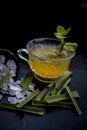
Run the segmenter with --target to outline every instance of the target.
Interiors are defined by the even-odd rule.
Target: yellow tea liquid
[[[61,61],[61,57],[56,57],[55,59],[56,54],[55,51],[55,47],[53,46],[47,46],[47,47],[43,49],[43,48],[38,47],[34,49],[31,49],[33,50],[29,53],[33,54],[34,56],[33,56],[30,55],[29,58],[29,64],[33,72],[38,75],[45,78],[55,78],[61,75],[67,70],[69,66],[69,62],[71,61],[67,60],[66,61],[64,60]],[[34,57],[35,56],[36,56],[36,57]],[[37,58],[36,58],[37,57],[39,57]]]

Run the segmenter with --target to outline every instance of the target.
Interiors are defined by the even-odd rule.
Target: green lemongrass
[[[39,93],[36,97],[35,99],[38,101],[40,101],[48,91],[50,88],[51,87],[46,86],[43,90],[39,92]]]
[[[25,99],[24,97],[24,101],[23,99],[18,105],[17,103],[16,107],[21,108],[22,107],[32,99],[39,93],[39,89],[34,90],[30,95],[28,95]]]
[[[45,98],[45,99],[47,103],[52,103],[62,101],[64,101],[71,98],[67,95],[67,93],[63,94],[56,95],[48,96]],[[71,92],[73,97],[78,98],[80,97],[77,91],[73,91],[75,92]]]
[[[2,85],[4,84],[8,81],[12,74],[9,72],[7,72],[0,80],[0,87],[4,86]]]
[[[24,112],[37,115],[43,115],[44,113],[44,108],[36,107],[28,105],[26,105],[22,108],[17,108],[15,104],[13,104],[2,102],[4,103],[0,103],[0,108],[4,108],[5,109],[19,111]]]
[[[31,105],[33,106],[42,107],[61,107],[68,108],[72,108],[73,106],[72,102],[66,101],[68,102],[59,102],[47,104],[49,103],[45,102],[44,102],[40,100],[41,101],[35,102],[37,101],[33,101]]]
[[[59,104],[68,106],[69,105],[73,105],[71,101],[62,101],[58,102],[60,101],[52,103],[47,103],[45,99],[40,99],[42,100],[38,101],[34,98],[32,101],[32,105],[34,102],[36,105],[41,104],[45,106],[47,105],[48,106],[54,106],[59,105]],[[75,95],[76,96],[75,92],[76,93],[75,91],[73,92]],[[77,96],[78,96],[78,95],[77,94]]]
[[[36,97],[37,102],[38,101],[42,99],[43,98],[45,98],[43,97],[47,95],[47,92],[48,94],[55,82],[56,81],[54,81],[52,82],[46,86],[43,90],[42,89]]]
[[[22,86],[23,90],[27,90],[29,86],[29,83],[30,85],[33,79],[34,75],[32,71],[29,71],[24,77],[20,84]]]
[[[74,106],[78,114],[78,115],[82,115],[82,113],[74,97],[73,96],[73,95],[69,87],[67,86],[65,87],[69,95],[70,99],[71,99]]]
[[[65,88],[65,86],[66,86],[70,83],[71,79],[72,78],[69,78],[60,89],[57,93],[57,95],[62,93]]]
[[[50,88],[44,97],[44,99],[48,96],[50,96],[52,91],[53,90],[55,86],[54,85],[51,87]]]
[[[65,74],[54,81],[53,86],[52,85],[44,97],[44,100],[47,96],[50,96],[50,95],[56,95],[56,94],[59,94],[61,92],[64,85],[68,84],[70,82],[70,79],[68,79],[71,74],[72,73],[67,71],[67,72],[65,72]],[[60,91],[60,92],[59,91]],[[58,93],[59,92],[59,93]]]
[[[58,94],[58,92],[62,87],[67,80],[70,76],[72,73],[73,72],[68,71],[67,70],[64,74],[57,79],[56,78],[55,85],[55,86],[51,93],[51,95],[55,95],[57,92]]]
[[[64,81],[65,81],[71,76],[72,72],[67,70],[62,76],[55,81],[55,88],[58,88],[58,84],[59,85]]]

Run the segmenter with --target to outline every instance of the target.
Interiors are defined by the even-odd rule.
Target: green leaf
[[[65,30],[63,26],[59,25],[58,25],[56,29],[57,33],[59,33],[63,35],[65,34]]]
[[[77,44],[77,43],[66,42],[64,46],[63,45],[63,49],[71,51],[76,51],[78,45]]]
[[[61,39],[68,38],[60,33],[56,33],[55,31],[54,35],[57,36],[55,37],[61,40]]]
[[[0,79],[0,87],[2,87],[4,83],[6,83],[11,76],[11,74],[12,73],[8,72]]]
[[[78,44],[76,43],[69,42],[65,42],[65,45],[68,46],[72,46],[76,48],[78,47]]]
[[[71,27],[67,29],[65,35],[66,35],[70,32],[71,28]]]
[[[66,46],[66,45],[62,48],[68,51],[75,51],[75,48],[71,46]]]
[[[59,25],[59,27],[58,25],[56,31],[57,29],[57,33],[59,33],[64,36],[68,34],[70,32],[71,28],[69,28],[66,30],[63,26]]]

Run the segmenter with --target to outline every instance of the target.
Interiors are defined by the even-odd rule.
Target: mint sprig
[[[58,25],[56,29],[56,32],[54,34],[55,37],[60,40],[60,44],[58,45],[56,49],[57,49],[57,53],[60,54],[62,54],[63,49],[64,50],[71,51],[75,51],[77,48],[77,43],[67,42],[65,42],[65,38],[67,38],[67,34],[70,32],[71,28],[71,27],[67,29],[66,30],[63,26],[59,25]]]

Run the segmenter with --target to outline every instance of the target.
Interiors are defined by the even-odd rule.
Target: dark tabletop
[[[0,130],[20,130],[18,129],[25,130],[37,130],[35,129],[42,130],[46,129],[55,130],[74,130],[72,129],[79,130],[83,130],[87,129],[87,57],[86,53],[84,54],[82,54],[77,51],[76,55],[75,56],[71,62],[70,68],[69,69],[73,71],[72,80],[70,84],[70,88],[73,90],[77,90],[79,92],[80,98],[77,102],[83,114],[79,116],[71,110],[68,110],[59,108],[51,109],[42,116],[38,116],[30,114],[17,112],[13,111],[4,110],[0,110]],[[18,58],[20,67],[19,78],[19,79],[24,76],[29,68],[28,64],[24,61]]]
[[[71,110],[68,110],[59,108],[51,109],[42,116],[37,116],[30,114],[17,112],[13,111],[3,110],[0,109],[0,130],[52,130],[86,130],[87,128],[87,37],[85,31],[87,31],[87,24],[85,16],[87,15],[87,14],[84,10],[80,10],[76,7],[76,5],[74,9],[73,7],[75,4],[73,1],[72,11],[73,12],[69,12],[71,8],[71,3],[67,12],[65,10],[58,15],[57,9],[58,5],[58,4],[55,3],[52,7],[54,6],[54,13],[51,7],[50,5],[48,11],[48,5],[46,9],[45,7],[45,3],[43,7],[38,5],[38,11],[37,12],[34,10],[33,14],[30,13],[32,12],[28,3],[28,9],[26,6],[25,10],[26,8],[25,14],[24,13],[23,6],[21,6],[21,10],[20,11],[15,13],[15,12],[17,8],[19,9],[19,6],[13,9],[13,6],[11,6],[11,10],[7,11],[6,9],[3,16],[2,14],[1,21],[2,22],[1,27],[2,27],[0,40],[2,40],[2,42],[0,42],[0,48],[6,48],[12,51],[17,55],[17,49],[22,48],[20,47],[25,47],[27,42],[32,39],[38,37],[46,36],[47,37],[53,37],[53,33],[55,29],[55,27],[59,24],[65,25],[65,27],[71,27],[72,25],[72,31],[70,39],[74,41],[78,42],[79,46],[76,54],[74,58],[72,59],[71,64],[69,69],[73,71],[72,79],[70,85],[71,90],[77,90],[79,93],[80,97],[78,101],[77,101],[80,108],[82,112],[82,116],[79,116]],[[19,79],[24,76],[29,68],[28,64],[24,61],[17,57],[20,65]],[[44,7],[48,12],[44,12]],[[39,13],[42,8],[42,14]],[[42,5],[44,2],[40,4]],[[63,4],[64,7],[64,5],[62,2],[61,5]],[[37,5],[35,9],[37,9]],[[60,12],[60,8],[58,11]],[[27,11],[28,13],[27,15],[26,13]],[[56,11],[56,15],[54,15],[55,13]],[[67,7],[68,9],[68,4]]]

